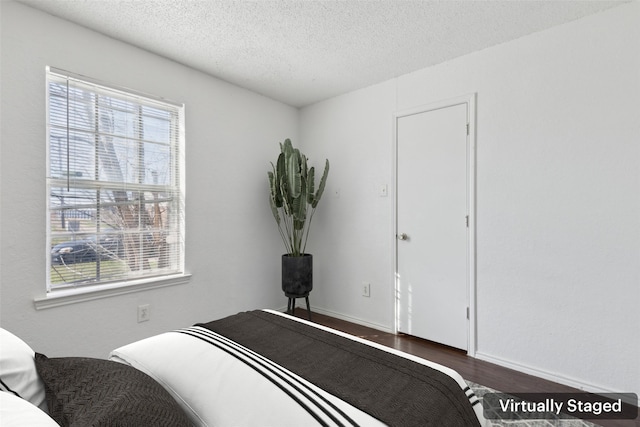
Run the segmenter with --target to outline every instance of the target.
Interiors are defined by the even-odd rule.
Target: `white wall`
[[[393,326],[393,193],[386,199],[377,195],[378,184],[394,182],[391,154],[393,148],[392,113],[469,93],[477,93],[477,348],[479,357],[568,384],[589,389],[640,393],[640,309],[640,103],[640,3],[634,2],[583,19],[307,107],[301,111],[301,137],[306,151],[315,158],[328,157],[332,163],[331,188],[340,188],[340,197],[322,200],[318,216],[324,230],[312,236],[319,274],[312,301],[320,310],[392,330]],[[371,298],[360,297],[360,282],[371,281]]]
[[[115,347],[152,334],[213,319],[247,309],[284,306],[285,300],[279,288],[281,243],[268,206],[266,173],[271,160],[277,156],[279,140],[298,137],[298,110],[215,79],[173,62],[16,3],[1,1],[1,120],[0,324],[28,341],[36,350],[51,356],[76,355],[104,357]],[[45,173],[46,151],[45,114],[45,65],[50,65],[104,81],[186,103],[186,241],[186,268],[193,276],[188,284],[37,311],[34,307],[34,298],[45,294]],[[143,303],[151,304],[151,321],[137,324],[137,306]]]
[[[392,117],[395,105],[395,81],[390,81],[302,109],[300,129],[303,150],[313,164],[318,165],[327,157],[331,165],[326,190],[315,214],[308,246],[314,255],[314,290],[311,300],[313,308],[383,330],[394,330],[393,281],[394,260],[393,255],[394,235],[392,185]],[[370,297],[362,297],[362,286],[365,282],[371,284]],[[380,197],[378,188],[386,184],[389,192],[387,197]]]

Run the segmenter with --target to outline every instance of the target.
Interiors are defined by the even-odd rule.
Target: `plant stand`
[[[311,313],[309,299],[309,293],[301,295],[295,294],[289,294],[285,293],[285,295],[288,299],[287,314],[293,315],[295,307],[295,302],[297,298],[305,298],[307,309],[308,316],[308,320],[311,321]]]

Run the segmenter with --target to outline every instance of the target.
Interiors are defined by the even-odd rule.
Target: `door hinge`
[[[466,134],[469,135],[470,133],[470,125],[468,122],[466,125]]]
[[[468,229],[469,225],[469,216],[468,214],[465,218],[466,226]]]
[[[469,307],[466,307],[466,318],[469,319],[470,317],[470,312]]]

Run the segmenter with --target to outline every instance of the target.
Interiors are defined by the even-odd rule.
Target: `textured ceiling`
[[[242,1],[146,0],[17,0],[23,3],[197,69],[224,80],[298,107],[379,82],[580,18],[623,3],[616,1],[476,1]]]

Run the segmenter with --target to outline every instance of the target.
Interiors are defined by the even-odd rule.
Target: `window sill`
[[[89,288],[83,288],[69,289],[54,291],[44,296],[34,298],[34,302],[36,310],[40,310],[104,298],[165,287],[170,286],[186,284],[190,281],[191,274],[181,274],[166,277],[140,280],[123,283],[98,286],[94,286]]]

